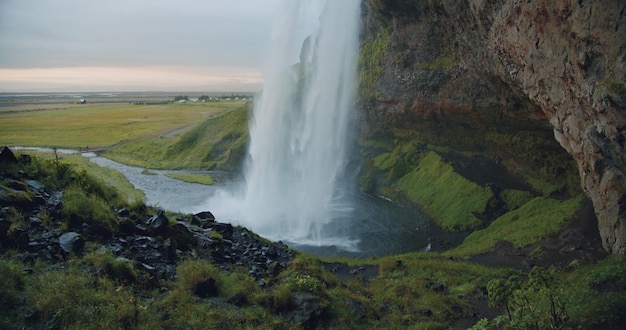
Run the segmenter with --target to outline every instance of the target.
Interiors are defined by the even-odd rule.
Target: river
[[[351,208],[343,211],[341,215],[334,217],[328,225],[333,234],[328,236],[328,240],[309,244],[297,244],[286,240],[284,243],[298,250],[325,257],[333,257],[337,256],[363,258],[429,250],[435,242],[431,242],[434,229],[429,218],[421,212],[409,209],[383,198],[366,194],[356,189],[343,193],[345,199],[350,201]],[[205,185],[185,182],[167,177],[164,173],[181,172],[195,172],[184,170],[150,170],[148,175],[144,169],[119,163],[87,151],[80,154],[100,166],[114,169],[120,172],[138,189],[144,192],[146,205],[158,207],[168,211],[184,213],[195,213],[203,211],[211,211],[207,201],[218,191],[227,189],[234,183],[232,174],[221,172],[207,172],[214,177],[216,185]],[[25,149],[45,151],[52,149],[15,147],[14,150]],[[78,151],[58,148],[57,152],[68,153],[78,153]],[[234,219],[218,219],[217,221],[230,222]]]

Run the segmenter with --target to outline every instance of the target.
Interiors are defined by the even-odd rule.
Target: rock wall
[[[533,169],[552,168],[544,175],[558,177],[564,170],[558,165],[575,159],[582,188],[593,203],[604,248],[614,254],[626,254],[626,151],[626,2],[621,0],[586,1],[582,0],[472,0],[466,1],[364,0],[359,100],[361,109],[362,132],[366,136],[381,136],[394,129],[421,130],[433,140],[461,149],[480,149]],[[532,156],[510,151],[523,146],[524,140],[511,149],[506,144],[515,144],[515,137],[528,141],[530,136],[542,136],[547,130],[562,148],[557,150],[547,142],[539,144]],[[494,139],[494,126],[498,126],[508,142],[499,142],[502,138]],[[449,124],[456,122],[462,130],[455,132],[445,131]],[[460,133],[467,137],[455,139],[442,136]],[[569,160],[562,159],[563,149],[568,153]]]

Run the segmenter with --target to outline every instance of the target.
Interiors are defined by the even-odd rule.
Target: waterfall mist
[[[245,226],[262,235],[272,239],[312,245],[350,245],[349,239],[339,237],[341,231],[332,223],[351,212],[351,207],[342,194],[348,188],[341,177],[346,164],[349,118],[353,109],[356,86],[360,19],[360,0],[322,1],[296,1],[286,0],[281,18],[277,21],[269,63],[264,75],[263,93],[256,99],[254,109],[250,116],[250,139],[249,152],[244,174],[245,181],[239,190],[219,193],[209,200],[208,206],[221,221],[228,221]],[[315,25],[311,32],[307,31],[312,21]]]

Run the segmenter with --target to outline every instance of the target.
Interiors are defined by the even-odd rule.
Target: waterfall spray
[[[244,225],[269,238],[309,244],[322,244],[324,237],[323,229],[333,218],[338,209],[335,202],[339,191],[338,180],[346,162],[349,120],[350,113],[354,106],[359,40],[360,0],[322,1],[288,1],[274,35],[270,63],[265,73],[262,95],[257,99],[250,121],[250,142],[248,159],[245,171],[245,186],[237,203],[212,203],[221,208],[237,208],[237,215],[233,215],[233,210],[223,210],[232,221]],[[314,32],[304,40],[299,22],[306,21],[306,17],[313,17],[317,22]],[[294,47],[301,48],[298,64],[294,57]],[[344,205],[338,208],[350,209]],[[215,210],[218,216],[222,210]]]

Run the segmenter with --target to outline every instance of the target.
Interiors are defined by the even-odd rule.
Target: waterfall
[[[225,202],[224,194],[212,203],[221,209],[214,212],[219,219],[221,210],[229,220],[243,225],[268,238],[308,244],[324,244],[325,236],[332,234],[324,231],[325,226],[331,222],[338,212],[349,210],[349,206],[338,202],[342,188],[339,184],[340,175],[346,164],[349,118],[354,106],[359,40],[360,14],[360,0],[295,1],[287,0],[275,30],[269,64],[264,74],[263,91],[257,99],[249,121],[250,139],[248,159],[244,173],[245,184],[236,201]]]

